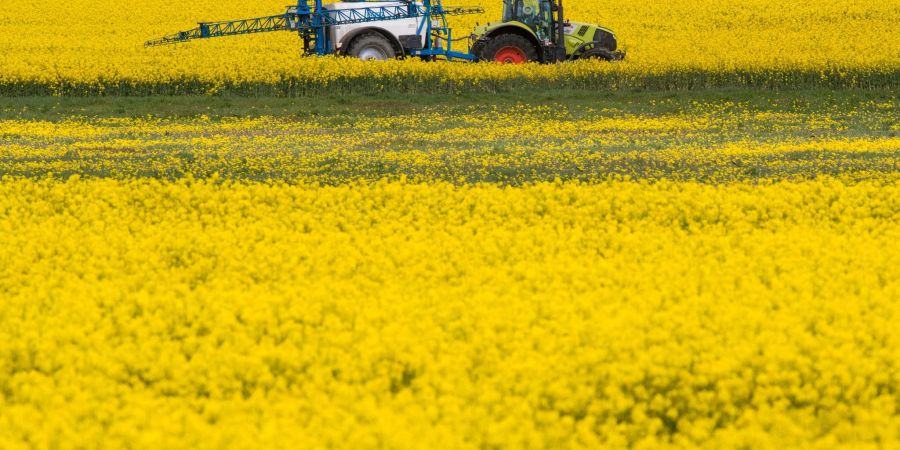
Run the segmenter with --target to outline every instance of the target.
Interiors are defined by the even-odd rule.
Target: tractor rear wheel
[[[538,52],[534,45],[522,36],[515,34],[503,34],[492,38],[486,45],[482,54],[482,58],[488,61],[492,61],[507,64],[522,64],[538,60]]]
[[[366,32],[355,38],[351,42],[347,51],[347,55],[364,60],[376,60],[383,61],[396,57],[396,53],[394,48],[389,40],[379,33],[375,32]]]

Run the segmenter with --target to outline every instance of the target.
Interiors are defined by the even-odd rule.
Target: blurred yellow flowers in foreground
[[[725,183],[609,181],[592,184],[568,182],[527,184],[521,187],[391,182],[352,183],[331,187],[217,180],[89,179],[5,178],[0,187],[0,448],[50,448],[614,448],[872,448],[897,445],[900,272],[900,189],[895,182],[875,179],[849,183],[837,180]]]

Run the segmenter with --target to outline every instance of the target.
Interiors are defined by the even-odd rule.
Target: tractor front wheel
[[[625,55],[624,53],[611,51],[605,48],[595,47],[596,48],[591,48],[584,51],[579,55],[577,59],[597,59],[605,61],[619,61],[624,59]]]
[[[491,38],[485,47],[482,57],[485,60],[497,62],[504,64],[522,64],[538,60],[538,52],[534,45],[525,38],[516,34],[505,34]]]

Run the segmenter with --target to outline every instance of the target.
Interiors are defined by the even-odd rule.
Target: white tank
[[[330,38],[334,45],[334,50],[339,52],[344,50],[349,45],[351,40],[360,34],[361,30],[375,28],[386,32],[395,39],[395,45],[404,42],[404,36],[416,35],[419,25],[424,17],[394,20],[376,21],[345,25],[334,26],[329,29]],[[403,2],[338,2],[324,5],[325,10],[339,10],[378,7],[391,7],[398,6],[406,8],[408,4]],[[419,41],[424,45],[424,36],[419,36]]]

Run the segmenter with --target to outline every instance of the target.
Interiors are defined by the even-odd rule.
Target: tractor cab
[[[556,10],[556,5],[550,0],[504,0],[504,7],[502,20],[504,23],[515,22],[519,22],[525,25],[529,28],[537,35],[540,40],[550,40],[553,33],[553,19],[552,12]]]

